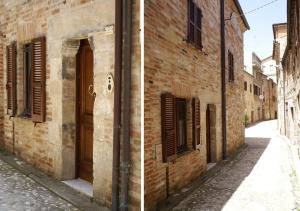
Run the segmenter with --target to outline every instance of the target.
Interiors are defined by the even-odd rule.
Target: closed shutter
[[[231,70],[232,74],[232,80],[233,82],[235,78],[234,75],[234,58],[232,53],[231,56],[231,66],[232,72]]]
[[[166,162],[172,159],[176,154],[176,139],[175,110],[175,99],[173,95],[169,93],[165,93],[167,94],[162,94],[161,99],[161,106],[162,112],[161,110],[162,124],[162,138],[163,162]]]
[[[198,49],[202,49],[203,48],[202,43],[202,10],[196,5],[195,0],[188,0],[188,38],[187,36],[188,42],[195,44],[195,45]]]
[[[37,38],[33,40],[32,41],[32,72],[31,76],[32,86],[32,121],[35,122],[43,122],[45,121],[46,109],[46,92],[45,88],[46,82],[46,41],[45,37],[40,37],[42,38]]]
[[[192,105],[192,111],[193,129],[193,146],[195,150],[198,147],[196,146],[200,144],[200,111],[200,100],[197,98],[193,98]]]
[[[233,55],[229,50],[228,52],[228,63],[229,77],[229,81],[234,81],[234,60]]]
[[[16,72],[17,66],[16,62],[17,60],[16,43],[10,44],[12,45],[7,46],[7,82],[6,86],[7,92],[7,114],[11,116],[15,116],[17,104],[16,101]]]
[[[202,47],[202,12],[200,8],[196,8],[196,37],[195,35],[196,41],[196,47],[200,49],[202,49],[203,45]]]

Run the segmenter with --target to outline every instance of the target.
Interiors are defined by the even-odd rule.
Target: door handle
[[[91,86],[90,84],[88,88],[88,92],[94,99],[96,97],[96,93],[94,91],[94,87],[91,83]]]

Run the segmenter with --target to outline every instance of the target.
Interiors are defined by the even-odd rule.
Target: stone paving
[[[299,187],[296,175],[290,148],[286,141],[277,135],[276,126],[276,121],[266,121],[246,129],[246,142],[248,147],[230,162],[222,167],[220,171],[209,179],[200,187],[187,197],[172,210],[183,210],[216,211],[220,210],[231,211],[279,211],[300,210],[298,205],[299,197]]]
[[[1,160],[0,161],[0,211],[61,211],[59,210],[74,211],[79,210],[66,201],[62,199],[45,188],[37,183],[33,180],[20,172]]]

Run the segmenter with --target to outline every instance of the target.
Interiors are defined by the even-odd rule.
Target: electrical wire
[[[239,16],[245,16],[252,13],[257,11],[274,3],[280,0],[274,0],[261,6],[247,12]]]

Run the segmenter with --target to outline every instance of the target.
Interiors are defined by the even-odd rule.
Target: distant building
[[[287,43],[287,23],[276,23],[278,24],[273,24],[273,32],[274,36],[273,49],[273,53],[272,57],[274,61],[275,59],[276,65],[277,82],[278,88],[278,119],[278,130],[279,128],[281,134],[285,134],[285,120],[284,116],[285,110],[284,87],[284,74],[282,66],[282,59]]]
[[[263,58],[261,62],[263,73],[269,78],[273,80],[273,82],[277,83],[276,65],[276,61],[274,60],[273,59],[272,55],[268,57],[264,59]]]
[[[275,82],[269,77],[263,73],[262,68],[262,60],[254,53],[252,53],[253,74],[252,74],[244,70],[244,84],[245,118],[245,124],[250,124],[254,122],[265,120],[273,119],[277,118],[277,86]]]

